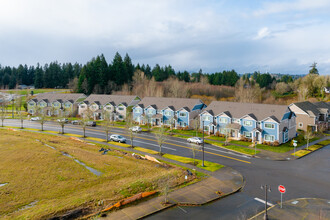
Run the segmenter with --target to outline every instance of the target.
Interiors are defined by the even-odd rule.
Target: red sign
[[[286,192],[286,188],[282,185],[280,185],[279,184],[278,189],[280,193],[285,193]]]

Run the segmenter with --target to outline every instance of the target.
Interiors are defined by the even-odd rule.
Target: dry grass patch
[[[156,190],[160,188],[162,183],[169,178],[172,186],[183,183],[185,173],[183,169],[174,167],[166,168],[152,162],[144,160],[139,160],[118,151],[110,151],[105,155],[101,155],[98,147],[70,139],[70,138],[30,132],[0,130],[0,182],[9,183],[1,187],[0,196],[0,219],[29,219],[48,218],[79,207],[88,207],[94,211],[99,210],[103,206],[97,206],[99,201],[103,201],[105,206],[138,192]],[[89,166],[103,173],[100,177],[95,175],[78,163],[74,162],[73,157]],[[33,201],[37,201],[34,206],[24,210],[16,211]],[[63,156],[61,152],[69,153],[73,158]],[[55,150],[46,146],[46,144],[57,149]]]

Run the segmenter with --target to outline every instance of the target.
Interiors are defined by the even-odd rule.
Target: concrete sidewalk
[[[283,203],[282,207],[281,209],[280,204],[275,205],[269,208],[267,212],[269,220],[282,219],[288,219],[292,220],[297,219],[311,220],[318,219],[323,220],[330,219],[330,200],[311,198],[303,198],[301,199],[296,199],[288,201]],[[265,211],[259,213],[255,216],[248,220],[260,220],[264,219],[264,215]]]
[[[144,201],[136,205],[127,207],[113,212],[108,213],[106,217],[101,219],[139,219],[150,215],[170,207],[177,205],[183,205],[187,206],[192,205],[202,205],[210,202],[233,193],[239,190],[243,186],[244,182],[242,175],[236,171],[228,167],[225,167],[215,172],[215,177],[210,177],[202,181],[180,189],[173,191],[168,194],[168,199],[170,203],[166,205],[162,205],[165,200],[165,196],[161,196]]]

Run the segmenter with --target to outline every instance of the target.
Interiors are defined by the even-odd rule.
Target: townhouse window
[[[35,112],[33,110],[29,110],[29,113],[33,114]]]
[[[171,112],[169,111],[165,111],[165,116],[171,116]]]
[[[228,123],[228,119],[226,118],[221,118],[220,116],[219,122],[222,123]]]
[[[251,138],[252,137],[252,133],[250,132],[243,132],[243,135],[247,138]]]
[[[85,107],[85,105],[81,105],[80,108],[84,109]]]
[[[119,107],[118,109],[119,111],[123,111],[124,109],[124,107]]]
[[[274,135],[268,135],[266,133],[264,137],[265,141],[269,141],[273,142],[275,139]]]
[[[59,103],[54,103],[54,107],[59,107]]]
[[[301,129],[303,127],[303,123],[299,123],[298,125]]]
[[[275,127],[276,126],[272,123],[265,123],[264,127],[270,129],[274,129]]]
[[[181,117],[186,117],[187,114],[184,112],[180,112],[179,115]]]
[[[210,121],[211,119],[211,117],[209,116],[204,116],[203,119],[204,117],[204,121]]]
[[[30,106],[34,106],[34,103],[30,102],[29,105]]]
[[[225,128],[221,128],[220,131],[221,134],[226,134],[226,129]]]
[[[209,126],[204,126],[204,131],[208,131],[209,130]]]
[[[66,103],[65,106],[67,108],[71,107],[72,106],[68,103]]]
[[[106,109],[107,110],[111,110],[111,106],[107,106]]]
[[[245,126],[252,126],[252,121],[244,121],[243,124]]]
[[[180,126],[182,127],[186,127],[186,123],[184,122],[180,122]]]
[[[119,119],[123,119],[123,116],[121,115],[118,116]]]
[[[148,112],[148,114],[153,114],[153,110],[151,109],[149,109]]]
[[[137,113],[141,113],[141,109],[138,108],[134,110],[136,114]]]

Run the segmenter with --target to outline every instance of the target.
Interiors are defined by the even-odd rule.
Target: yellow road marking
[[[235,158],[232,157],[219,154],[207,151],[204,151],[204,153],[206,153],[222,157],[238,161],[245,163],[251,164],[251,162]],[[185,148],[187,149],[191,149],[191,148],[181,145],[165,142],[165,144],[173,145],[179,147]],[[147,140],[155,142],[157,142],[157,141],[152,139],[140,137],[135,137],[135,138]],[[86,128],[86,130],[95,131],[93,132],[97,131],[101,131],[97,129]],[[78,127],[67,126],[66,127],[72,128],[76,128]],[[116,131],[116,132],[121,133],[126,133],[121,131]],[[201,150],[197,150],[201,152],[203,151]]]

